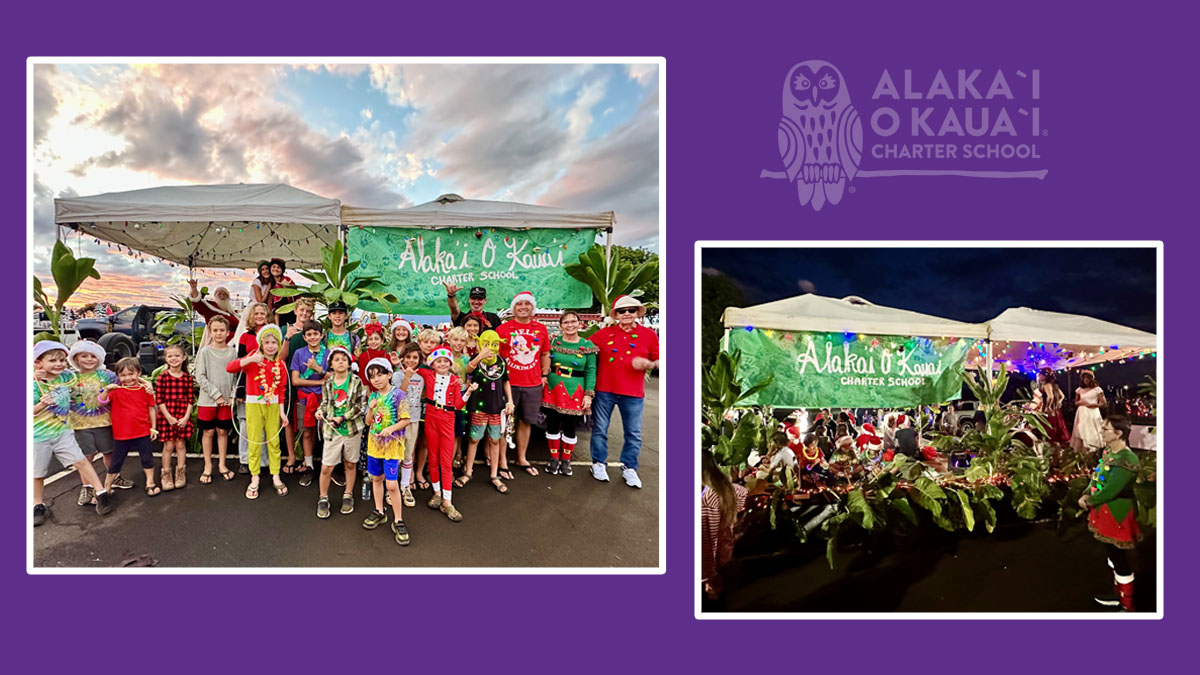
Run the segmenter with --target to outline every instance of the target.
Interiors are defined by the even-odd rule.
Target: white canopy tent
[[[55,223],[91,236],[190,267],[252,269],[259,259],[279,257],[296,267],[313,267],[321,265],[321,247],[336,242],[341,218],[341,202],[283,184],[230,184],[216,185],[168,186],[82,197],[55,199]]]
[[[469,200],[454,194],[448,194],[426,203],[403,209],[376,209],[344,206],[341,213],[342,223],[348,227],[401,227],[435,229],[462,227],[488,227],[517,229],[536,228],[589,228],[610,230],[616,221],[613,211],[589,212],[503,201]]]
[[[986,327],[981,324],[971,324],[900,309],[878,306],[854,295],[839,299],[810,294],[793,297],[745,308],[728,307],[722,316],[726,328],[751,326],[758,328],[791,331],[847,332],[874,335],[898,335],[928,337],[982,338],[986,336]]]
[[[1008,309],[993,319],[985,323],[991,345],[993,368],[1003,362],[1031,369],[1046,367],[1057,370],[1138,357],[1146,353],[1157,352],[1157,335],[1091,317],[1018,307]],[[976,348],[968,357],[968,367],[976,368],[984,363],[985,355]]]

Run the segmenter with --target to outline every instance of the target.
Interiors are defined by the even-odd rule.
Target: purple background
[[[693,617],[693,378],[693,241],[698,238],[804,239],[973,238],[1163,239],[1166,243],[1167,333],[1193,335],[1195,296],[1183,292],[1191,271],[1177,266],[1195,245],[1193,199],[1196,159],[1194,17],[1144,4],[1116,9],[1017,2],[968,8],[965,3],[834,7],[832,3],[789,3],[788,9],[727,5],[714,15],[696,5],[685,11],[657,10],[652,3],[550,4],[537,10],[490,2],[481,9],[402,6],[358,9],[347,4],[291,3],[283,10],[214,2],[178,7],[155,3],[25,6],[9,17],[2,71],[11,104],[3,111],[4,189],[12,232],[24,232],[26,195],[25,57],[32,55],[279,55],[283,54],[478,55],[661,55],[667,58],[669,354],[668,439],[671,448],[666,577],[485,578],[277,577],[25,577],[26,474],[14,472],[3,495],[8,553],[3,564],[10,618],[9,664],[86,668],[160,664],[208,669],[239,668],[249,660],[355,672],[370,666],[542,668],[769,668],[784,660],[805,668],[862,668],[869,661],[903,670],[960,664],[978,672],[1032,665],[1127,670],[1180,656],[1196,598],[1195,574],[1184,561],[1195,558],[1194,532],[1175,516],[1162,579],[1169,591],[1164,622],[1066,623],[1033,626],[1010,622],[895,622],[801,628],[785,623],[696,622]],[[778,169],[775,139],[782,79],[793,64],[813,57],[838,65],[862,110],[882,69],[985,68],[984,85],[995,67],[1042,69],[1045,181],[944,178],[875,178],[820,214],[799,206],[789,185],[757,178],[760,168]],[[26,288],[23,265],[2,269],[10,290]],[[24,353],[24,328],[5,335],[6,354]],[[6,409],[20,411],[27,405],[18,386],[5,393]],[[1186,494],[1167,493],[1167,513],[1181,513]],[[873,634],[884,649],[846,651]],[[1184,376],[1171,377],[1172,398],[1182,395]],[[848,638],[839,650],[820,647],[838,634]],[[301,625],[324,639],[296,640]],[[330,639],[337,624],[350,625],[345,638]]]

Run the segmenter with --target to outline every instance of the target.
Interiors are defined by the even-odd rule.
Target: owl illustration
[[[782,115],[778,135],[779,148],[787,179],[796,184],[800,203],[819,211],[826,203],[839,204],[847,185],[855,178],[862,155],[863,139],[861,120],[852,104],[840,70],[824,60],[808,60],[797,64],[791,69],[784,84],[782,98]]]

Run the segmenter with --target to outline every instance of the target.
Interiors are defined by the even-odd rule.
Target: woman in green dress
[[[595,385],[597,348],[592,342],[578,335],[582,324],[578,314],[572,311],[564,311],[560,318],[561,335],[551,340],[549,372],[545,373],[545,387],[542,405],[546,412],[546,436],[551,458],[546,468],[547,473],[572,476],[570,461],[576,441],[576,426],[582,415],[590,410]]]

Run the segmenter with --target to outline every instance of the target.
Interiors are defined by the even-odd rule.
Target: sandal
[[[278,496],[286,496],[288,493],[288,488],[281,482],[273,485],[275,491]]]
[[[531,464],[518,464],[517,467],[526,471],[527,474],[531,476],[537,476],[538,472],[536,468]]]
[[[429,490],[431,486],[429,482],[418,476],[416,480],[416,484],[419,490]]]
[[[492,477],[491,481],[493,485],[498,492],[502,494],[507,494],[509,490],[504,482],[498,477]]]
[[[186,483],[186,470],[184,466],[180,465],[175,468],[175,485],[176,489],[181,489],[185,487]]]
[[[455,522],[461,522],[463,518],[462,514],[451,504],[444,503],[440,506],[439,510],[447,516],[450,521]]]
[[[513,481],[513,475],[510,468],[506,467],[501,467],[498,471],[499,477],[505,480]]]
[[[150,497],[158,496],[162,491],[160,487],[156,484],[148,484],[145,489],[146,495]]]
[[[199,483],[205,485],[212,483],[212,477],[211,473],[202,473],[199,478]]]
[[[455,487],[462,488],[466,486],[471,480],[473,476],[472,472],[466,472],[459,476],[454,482]]]
[[[259,494],[259,487],[255,485],[249,485],[245,493],[245,497],[252,500],[258,498]]]
[[[296,468],[296,463],[294,458],[290,458],[287,463],[282,469],[282,473],[287,474],[291,474],[295,472]]]
[[[234,471],[226,469],[227,470],[219,471],[219,473],[222,477],[224,481],[232,481],[235,477]]]

